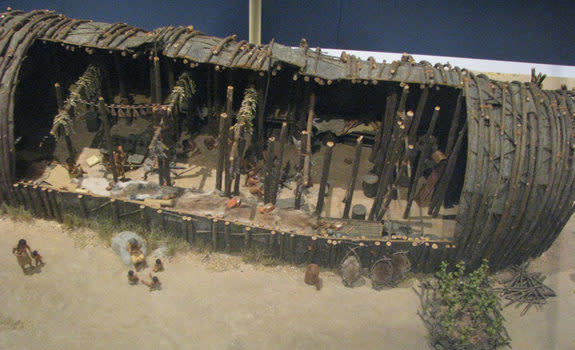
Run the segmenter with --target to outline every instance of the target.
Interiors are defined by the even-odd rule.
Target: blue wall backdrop
[[[341,0],[263,0],[262,19],[262,41],[268,42],[273,38],[282,44],[297,45],[303,36],[312,47],[319,47],[424,54],[505,60],[570,65],[575,64],[575,1],[516,0],[498,1],[476,0],[429,1]],[[53,9],[75,18],[88,18],[100,21],[129,23],[149,30],[160,26],[193,24],[195,28],[206,33],[223,37],[236,32],[241,39],[248,39],[248,0],[183,0],[163,1],[154,0],[132,1],[112,0],[90,1],[72,0],[50,1],[33,0],[23,1],[0,0],[3,5],[25,10],[40,8]]]

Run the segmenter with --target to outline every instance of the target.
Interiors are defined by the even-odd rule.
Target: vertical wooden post
[[[275,138],[271,136],[268,140],[268,144],[266,164],[266,169],[264,187],[264,202],[269,203],[272,197],[273,184],[274,180],[274,161],[275,153],[274,155]]]
[[[192,244],[195,244],[197,240],[197,234],[196,230],[195,221],[190,217],[188,217],[188,222],[190,226],[191,230],[191,240]]]
[[[160,64],[160,60],[158,56],[154,56],[153,61],[153,72],[154,80],[153,78],[154,84],[154,99],[155,97],[154,103],[162,103],[162,94],[161,79]]]
[[[285,233],[281,231],[278,237],[279,243],[279,247],[280,253],[279,251],[279,256],[282,261],[285,260],[285,238],[284,240]]]
[[[227,142],[227,128],[226,130],[228,116],[225,112],[220,115],[219,125],[218,146],[218,154],[216,174],[216,189],[222,191],[222,178],[223,170],[225,163],[225,157]]]
[[[273,231],[270,231],[266,237],[267,237],[267,240],[266,244],[267,248],[270,253],[273,252],[274,241],[275,239],[276,231],[272,230]]]
[[[106,146],[108,153],[111,165],[114,183],[118,181],[117,171],[114,160],[114,150],[111,137],[110,124],[108,117],[108,113],[104,101],[103,97],[99,97],[98,105],[98,109],[99,115],[104,127],[104,131]]]
[[[79,199],[79,205],[81,213],[83,219],[87,220],[88,218],[88,213],[84,200],[84,196],[81,194],[76,197]]]
[[[287,138],[288,124],[283,121],[280,133],[279,143],[278,160],[277,164],[278,170],[276,174],[272,192],[272,196],[270,200],[272,204],[276,204],[277,197],[280,185],[281,185],[281,180],[283,161],[283,157]]]
[[[184,237],[185,241],[189,243],[189,230],[188,221],[188,217],[184,216],[182,216],[182,223],[181,221],[182,230],[184,233]]]
[[[303,130],[301,134],[300,153],[299,173],[298,178],[297,185],[295,193],[295,201],[294,205],[295,209],[300,209],[301,205],[301,198],[304,185],[303,178],[304,177],[303,172],[304,165],[305,161],[305,157],[307,145],[307,131]]]
[[[118,83],[120,98],[125,101],[128,97],[125,78],[125,73],[122,67],[120,59],[119,53],[114,53],[113,56],[115,69],[117,73],[118,77]]]
[[[244,138],[243,135],[244,126],[242,125],[240,133],[240,136],[237,142],[239,143],[238,146],[238,153],[235,160],[234,170],[235,174],[234,195],[239,195],[240,193],[240,187],[241,167],[241,163],[243,152],[244,152],[245,144],[246,143]]]
[[[304,176],[303,183],[305,187],[311,187],[311,161],[312,145],[312,141],[311,143],[313,121],[315,106],[315,93],[311,93],[309,100],[308,112],[307,125],[306,129],[307,133],[307,137],[305,159],[303,173]]]
[[[232,163],[233,165],[232,157],[230,157],[229,136],[230,131],[231,121],[233,110],[233,98],[234,86],[228,86],[226,96],[226,113],[228,116],[225,133],[226,133],[225,152],[224,164],[225,182],[225,195],[230,197],[231,193],[231,179],[232,175],[230,172]]]
[[[349,218],[349,213],[351,206],[353,195],[355,188],[356,179],[358,175],[359,167],[361,159],[362,145],[363,136],[357,137],[354,162],[353,164],[350,181],[348,187],[345,199],[345,205],[343,215],[345,219]]]
[[[232,164],[236,163],[235,162],[233,156],[227,158],[225,176],[225,188],[224,195],[227,197],[231,197],[232,177],[232,168],[231,170]]]
[[[217,219],[213,219],[212,222],[212,235],[211,239],[212,243],[212,249],[214,252],[217,251],[217,225],[218,221]]]
[[[48,188],[48,199],[51,201],[53,210],[54,210],[54,215],[58,222],[61,223],[63,222],[63,218],[58,201],[57,197],[57,193],[60,193]]]
[[[112,217],[114,221],[115,224],[119,224],[120,219],[119,215],[119,211],[118,204],[115,198],[111,198],[110,200],[110,204],[112,209]]]
[[[56,94],[56,98],[58,110],[60,110],[64,109],[64,103],[63,94],[61,86],[57,81],[54,85]]]
[[[295,242],[295,234],[291,233],[293,234],[290,234],[289,247],[291,257],[290,258],[291,263],[296,263],[296,259]]]
[[[244,249],[249,249],[251,246],[251,227],[247,226],[245,227],[244,244]]]
[[[230,253],[231,251],[231,247],[230,226],[230,222],[226,221],[225,223],[224,230],[225,250],[226,253]]]
[[[159,216],[160,216],[160,220],[161,224],[162,234],[167,234],[166,225],[165,215],[163,211],[164,210],[159,209],[156,211]]]
[[[52,204],[50,202],[47,191],[47,188],[43,187],[40,187],[40,195],[46,209],[46,213],[48,218],[53,219],[56,217],[54,211]]]
[[[33,185],[31,188],[31,194],[33,199],[36,204],[37,209],[38,207],[37,213],[40,217],[44,218],[48,218],[47,208],[44,203],[41,196],[39,189],[37,185]]]
[[[323,209],[325,198],[328,177],[329,175],[330,165],[333,152],[334,143],[330,141],[326,145],[327,148],[325,153],[324,158],[322,173],[316,208],[315,214],[320,216]]]

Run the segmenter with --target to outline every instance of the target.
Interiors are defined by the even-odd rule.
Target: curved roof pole
[[[261,18],[262,0],[249,0],[249,42],[253,44],[260,45],[261,43]]]

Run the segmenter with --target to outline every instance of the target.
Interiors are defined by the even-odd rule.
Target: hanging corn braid
[[[80,78],[69,89],[70,93],[64,104],[64,108],[58,112],[54,119],[52,128],[50,132],[55,138],[59,140],[66,135],[69,136],[73,133],[72,124],[73,120],[72,117],[78,112],[76,108],[86,107],[79,101],[96,101],[101,94],[101,84],[103,73],[103,69],[96,65],[89,65]]]

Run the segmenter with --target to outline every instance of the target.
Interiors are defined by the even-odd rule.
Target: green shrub
[[[510,340],[503,325],[503,317],[500,312],[501,308],[497,295],[490,286],[488,278],[489,266],[485,260],[480,267],[474,271],[466,274],[464,262],[457,263],[453,271],[448,271],[448,264],[443,262],[440,269],[435,275],[436,279],[424,285],[422,289],[422,300],[423,312],[421,316],[430,330],[433,345],[440,349],[494,349],[498,346],[508,344]]]

